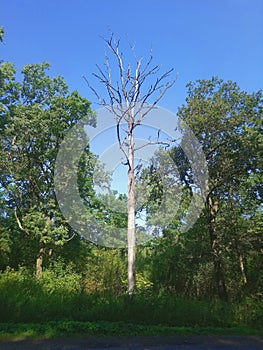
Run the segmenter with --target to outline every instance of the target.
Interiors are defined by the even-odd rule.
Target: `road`
[[[254,336],[248,337],[222,336],[194,336],[190,337],[172,336],[170,337],[133,337],[95,338],[62,338],[46,340],[4,341],[0,342],[0,350],[88,350],[170,350],[230,350],[234,349],[241,350],[263,350],[263,338]]]

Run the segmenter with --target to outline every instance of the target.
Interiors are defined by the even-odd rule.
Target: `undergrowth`
[[[53,324],[52,322],[59,322],[65,325],[74,321],[74,327],[82,327],[81,324],[108,322],[133,324],[142,327],[146,326],[179,327],[215,327],[219,328],[244,327],[251,327],[257,329],[262,329],[263,313],[262,301],[251,298],[246,298],[238,303],[224,303],[217,300],[204,300],[186,299],[177,295],[171,295],[159,294],[151,292],[138,294],[132,299],[127,295],[115,296],[110,293],[89,293],[79,287],[79,283],[73,276],[63,277],[63,279],[49,280],[46,274],[38,280],[28,275],[13,272],[0,275],[0,322],[12,324],[18,323]]]

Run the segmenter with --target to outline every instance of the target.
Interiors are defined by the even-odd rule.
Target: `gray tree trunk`
[[[128,144],[129,142],[128,157],[129,168],[128,171],[128,223],[127,232],[128,254],[128,293],[130,296],[134,294],[136,285],[135,274],[135,245],[136,241],[135,232],[135,195],[134,166],[134,140],[132,127],[131,125],[130,130]]]
[[[219,298],[223,301],[227,301],[228,297],[225,282],[225,278],[220,253],[220,249],[218,239],[218,235],[216,229],[216,217],[218,210],[218,203],[212,200],[211,195],[208,198],[208,210],[209,214],[208,222],[210,238],[211,246],[211,250],[214,268],[217,290]]]
[[[109,103],[89,84],[88,80],[84,77],[90,88],[98,99],[99,103],[112,113],[114,114],[116,123],[117,136],[120,148],[125,156],[129,167],[128,172],[128,222],[127,226],[128,260],[128,291],[129,295],[134,295],[136,285],[135,270],[135,245],[136,241],[135,222],[135,203],[134,158],[136,150],[134,147],[134,129],[141,124],[146,115],[154,108],[165,93],[175,83],[176,77],[171,82],[166,81],[173,69],[168,70],[160,76],[155,78],[155,83],[151,83],[147,88],[145,81],[149,78],[154,76],[159,70],[160,66],[151,66],[153,58],[151,52],[148,59],[143,65],[142,58],[138,59],[133,46],[131,49],[134,60],[134,65],[129,63],[127,65],[123,63],[123,57],[119,49],[120,40],[115,40],[112,33],[109,39],[104,38],[110,53],[115,59],[115,63],[118,73],[118,81],[114,84],[112,77],[112,71],[108,55],[105,53],[105,70],[97,66],[99,72],[93,74],[106,88],[109,99]],[[149,140],[144,146],[156,144],[165,144],[167,147],[167,142],[160,142],[158,133],[157,139],[154,143]],[[120,124],[125,122],[127,127],[121,130],[125,133],[125,138],[120,131]],[[146,85],[146,92],[142,87]]]
[[[43,271],[43,258],[45,250],[44,247],[41,247],[38,254],[36,261],[36,278],[39,278],[41,275]]]

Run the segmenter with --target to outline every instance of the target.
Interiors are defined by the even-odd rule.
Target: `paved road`
[[[171,337],[129,337],[123,338],[119,337],[113,338],[85,338],[77,339],[71,338],[44,340],[32,340],[5,342],[5,341],[0,342],[0,350],[88,350],[157,350],[226,350],[230,350],[234,349],[241,350],[263,350],[263,338],[257,337],[211,336],[203,336],[185,337],[173,336]]]

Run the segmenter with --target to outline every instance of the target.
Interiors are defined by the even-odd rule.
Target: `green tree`
[[[89,116],[89,122],[94,125],[95,117],[91,110],[89,101],[82,97],[75,91],[70,93],[64,79],[60,77],[51,78],[47,73],[50,64],[44,63],[26,65],[21,71],[23,78],[21,82],[16,81],[15,68],[9,63],[3,63],[0,68],[0,124],[1,142],[0,146],[1,160],[1,174],[0,181],[1,197],[5,210],[5,216],[13,219],[20,234],[20,238],[24,236],[26,242],[31,242],[31,250],[30,254],[34,255],[37,276],[41,275],[44,258],[52,254],[56,247],[61,246],[73,238],[75,234],[60,213],[55,197],[53,176],[56,157],[60,144],[67,130],[85,116]],[[81,185],[84,188],[89,180],[83,178]],[[91,156],[88,148],[85,155],[87,159]],[[82,162],[82,172],[88,163]]]
[[[190,127],[197,137],[206,156],[206,161],[209,172],[209,181],[206,185],[204,196],[206,197],[204,215],[210,238],[211,255],[214,266],[215,279],[219,297],[223,300],[227,300],[226,275],[223,256],[229,245],[225,243],[229,238],[228,227],[234,225],[230,218],[226,219],[225,215],[229,209],[230,202],[236,206],[245,208],[244,204],[246,199],[242,198],[241,191],[244,195],[244,186],[246,187],[247,197],[257,199],[252,210],[257,211],[261,189],[259,183],[262,166],[259,162],[259,156],[262,151],[262,136],[260,136],[260,121],[262,117],[262,92],[249,94],[240,90],[236,84],[230,81],[226,82],[216,78],[209,80],[199,80],[195,83],[188,84],[188,96],[186,100],[186,104],[179,109],[178,115]],[[174,148],[173,155],[175,162],[183,164],[181,168],[181,181],[190,188],[192,184],[192,172],[191,165],[184,160],[185,156],[180,148]],[[242,216],[251,217],[251,213],[240,211],[235,222],[236,227]],[[234,240],[241,240],[241,226]],[[221,225],[222,221],[220,217],[225,218],[224,225]],[[244,267],[240,266],[244,274]],[[252,187],[252,178],[255,183]]]

